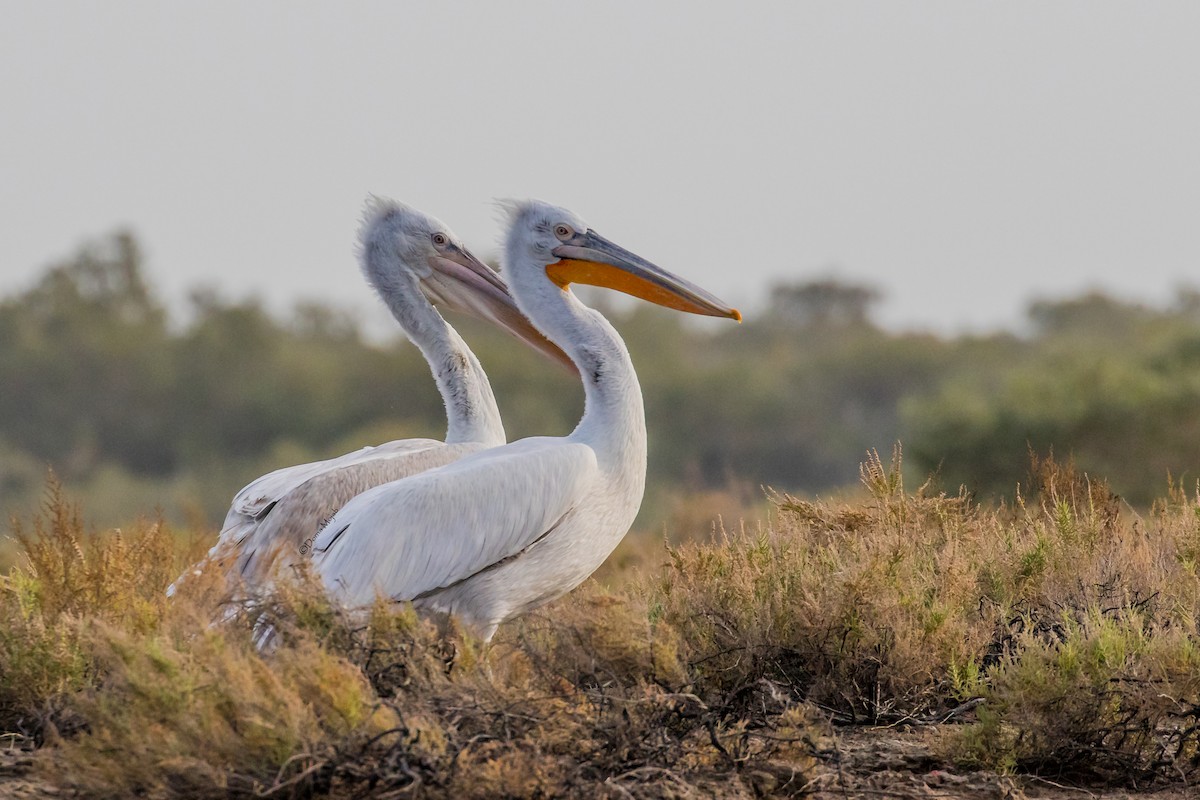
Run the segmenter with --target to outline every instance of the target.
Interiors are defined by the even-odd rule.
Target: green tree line
[[[774,286],[763,309],[739,326],[701,329],[679,314],[641,304],[605,310],[629,345],[642,382],[651,440],[650,495],[738,485],[823,493],[854,483],[863,453],[902,440],[915,478],[933,471],[950,491],[962,484],[982,496],[1010,494],[1024,477],[1028,449],[1074,457],[1080,469],[1105,476],[1134,504],[1161,493],[1168,476],[1200,475],[1200,293],[1182,290],[1167,308],[1150,308],[1097,294],[1029,307],[1027,334],[949,337],[884,331],[872,322],[873,289],[829,281]],[[133,509],[154,508],[214,524],[238,487],[267,470],[399,437],[444,435],[445,415],[424,361],[400,336],[381,344],[368,338],[352,316],[319,304],[299,305],[287,316],[272,315],[255,299],[229,300],[210,290],[193,292],[186,322],[174,319],[147,279],[135,237],[123,231],[86,247],[63,263],[49,267],[33,287],[0,300],[0,510],[21,513],[37,501],[47,466],[52,466],[100,520],[119,521]],[[454,318],[491,377],[510,437],[568,433],[582,411],[582,392],[573,380],[508,337],[465,319]]]

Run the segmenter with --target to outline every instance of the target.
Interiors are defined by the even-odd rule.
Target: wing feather
[[[449,465],[370,490],[354,498],[338,512],[314,542],[314,564],[327,585],[354,606],[371,602],[379,591],[401,601],[454,584],[525,549],[557,524],[586,494],[599,472],[594,451],[586,445],[548,437],[538,437],[483,451]]]
[[[442,465],[476,449],[479,445],[449,445],[430,439],[407,439],[363,448],[336,458],[279,469],[260,477],[246,486],[235,496],[220,534],[202,564],[214,564],[230,576],[256,583],[263,579],[268,568],[264,557],[277,553],[307,555],[306,537],[311,537],[339,506],[361,491],[423,470]],[[168,587],[167,594],[172,597],[186,574]],[[188,572],[198,574],[202,566],[198,565]]]
[[[256,527],[254,523],[261,521],[283,497],[294,491],[307,481],[326,472],[363,463],[374,459],[401,456],[443,446],[442,442],[430,439],[405,439],[367,447],[330,459],[278,469],[254,480],[235,495],[218,540],[218,546],[230,541],[239,541]]]
[[[366,490],[445,465],[484,447],[476,443],[462,443],[412,451],[381,454],[325,470],[305,481],[279,499],[251,532],[235,545],[237,572],[241,579],[257,584],[266,579],[275,556],[283,556],[283,563],[295,563],[296,558],[310,553],[314,538],[332,519],[337,511],[354,497]]]

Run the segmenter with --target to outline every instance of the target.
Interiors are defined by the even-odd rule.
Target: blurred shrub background
[[[713,513],[735,514],[763,501],[762,485],[798,494],[828,493],[856,483],[864,452],[903,440],[914,479],[936,471],[940,485],[953,493],[961,483],[978,496],[1010,495],[1025,476],[1028,449],[1074,458],[1078,470],[1107,477],[1117,493],[1139,506],[1164,490],[1169,475],[1188,483],[1200,471],[1200,292],[1182,289],[1167,307],[1147,307],[1100,294],[1030,305],[1023,331],[951,337],[882,330],[872,320],[873,288],[823,280],[777,285],[744,325],[700,329],[682,315],[649,306],[602,306],[627,341],[643,384],[651,441],[648,496],[638,527],[660,531],[669,510],[696,496],[710,499]],[[0,512],[22,514],[36,506],[50,465],[100,525],[122,523],[129,509],[160,508],[169,520],[217,526],[234,491],[264,471],[399,437],[444,435],[445,415],[424,361],[400,334],[383,343],[367,336],[350,313],[318,304],[300,305],[283,317],[271,315],[260,301],[195,290],[187,314],[172,314],[146,274],[135,236],[119,231],[46,270],[34,286],[0,300]],[[510,437],[567,434],[582,411],[582,393],[572,380],[507,337],[468,320],[452,318],[488,369]]]

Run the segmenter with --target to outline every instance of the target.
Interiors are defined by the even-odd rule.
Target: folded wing
[[[430,439],[406,439],[375,446],[369,446],[335,458],[278,469],[256,479],[239,491],[232,502],[215,549],[231,541],[237,542],[253,531],[281,499],[297,489],[307,481],[324,473],[375,459],[401,456],[443,446],[442,442]]]
[[[314,541],[314,564],[328,587],[353,606],[371,603],[378,592],[403,601],[455,584],[496,563],[517,554],[546,534],[585,496],[599,474],[595,454],[591,447],[561,439],[537,437],[477,453],[447,466],[369,490],[345,504]]]

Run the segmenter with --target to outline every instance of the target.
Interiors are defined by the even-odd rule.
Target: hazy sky
[[[394,196],[445,219],[477,252],[494,254],[499,233],[492,198],[535,196],[570,206],[608,237],[752,310],[770,282],[834,275],[883,288],[886,322],[949,331],[1016,323],[1029,296],[1060,296],[1098,285],[1137,299],[1163,301],[1179,283],[1200,284],[1200,3],[893,3],[532,2],[512,3],[102,3],[0,2],[0,294],[28,286],[44,265],[118,226],[131,226],[146,248],[152,280],[176,303],[195,284],[214,285],[233,298],[255,293],[284,309],[297,297],[326,299],[381,315],[351,258],[357,220],[367,192]]]

